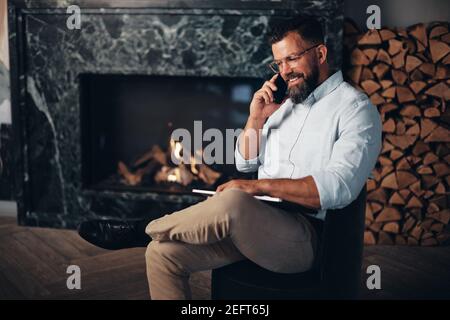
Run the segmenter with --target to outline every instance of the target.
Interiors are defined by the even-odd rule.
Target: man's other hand
[[[257,195],[261,192],[260,191],[258,187],[258,180],[247,180],[240,179],[236,180],[232,180],[217,187],[216,192],[220,192],[225,190],[227,189],[236,188],[248,193],[252,195]]]

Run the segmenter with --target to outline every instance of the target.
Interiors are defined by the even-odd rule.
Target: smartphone
[[[281,104],[286,96],[287,92],[287,85],[283,78],[282,78],[280,74],[279,73],[275,81],[275,84],[277,88],[277,90],[273,92],[274,98],[274,102],[278,104]]]

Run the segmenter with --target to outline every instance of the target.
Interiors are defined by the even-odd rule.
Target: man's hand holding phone
[[[250,114],[246,125],[242,134],[242,141],[239,145],[239,150],[244,159],[253,159],[258,155],[261,132],[261,130],[267,118],[271,116],[280,106],[286,94],[287,86],[283,78],[279,74],[275,74],[272,78],[264,83],[260,90],[256,91],[250,105]],[[256,132],[256,141],[254,138]]]
[[[264,83],[260,90],[256,91],[253,97],[252,101],[250,105],[250,118],[259,120],[263,122],[279,108],[283,98],[285,97],[286,88],[287,86],[285,82],[279,74],[275,74],[272,78]]]

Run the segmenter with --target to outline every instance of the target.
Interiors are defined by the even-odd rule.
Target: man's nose
[[[282,68],[280,72],[285,79],[286,75],[290,74],[292,71],[292,69],[289,63],[285,62],[282,63]]]

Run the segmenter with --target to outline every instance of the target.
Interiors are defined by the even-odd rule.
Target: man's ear
[[[324,64],[327,60],[327,56],[328,50],[326,46],[327,45],[320,45],[318,48],[318,52],[319,64]]]

